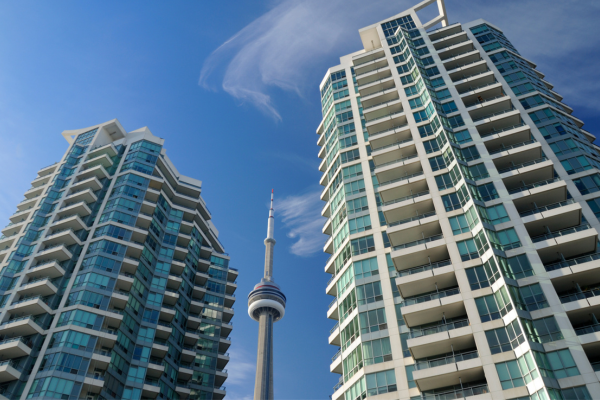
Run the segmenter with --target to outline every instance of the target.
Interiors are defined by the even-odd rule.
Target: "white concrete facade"
[[[237,271],[229,266],[229,258],[220,242],[209,211],[201,195],[202,181],[179,174],[163,148],[164,140],[152,134],[147,127],[127,133],[116,119],[89,128],[62,132],[70,146],[59,162],[41,169],[0,239],[0,355],[0,399],[51,398],[119,399],[164,398],[222,399],[225,395],[228,355]]]
[[[331,276],[326,292],[335,297],[326,314],[337,322],[330,332],[329,343],[341,348],[332,359],[330,371],[341,376],[333,391],[332,400],[372,397],[384,399],[444,399],[468,397],[475,399],[592,399],[600,392],[600,325],[596,317],[600,280],[598,237],[600,209],[600,148],[592,144],[596,137],[587,131],[531,61],[521,57],[499,28],[483,20],[448,25],[443,1],[426,1],[411,9],[359,31],[365,49],[340,58],[340,64],[328,70],[320,86],[324,118],[317,130],[325,206],[321,214],[328,218],[322,232],[331,236],[323,250],[331,255],[324,269]],[[415,11],[436,2],[441,15],[422,25]],[[443,28],[426,30],[440,22]]]

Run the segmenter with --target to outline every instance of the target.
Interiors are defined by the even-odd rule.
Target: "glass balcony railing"
[[[408,175],[395,179],[388,181],[383,182],[379,184],[379,188],[380,187],[387,185],[405,180],[407,180],[411,178],[423,175],[423,172],[421,171],[410,175]]]
[[[399,277],[407,276],[410,275],[446,266],[451,265],[451,260],[450,259],[446,260],[433,263],[424,265],[411,268],[406,270],[398,271],[397,273]]]
[[[447,400],[462,399],[468,397],[490,393],[488,386],[486,384],[480,385],[468,387],[464,387],[461,389],[456,389],[445,392],[438,393],[432,394],[422,393],[420,400]]]
[[[598,287],[589,288],[585,290],[578,292],[566,294],[558,294],[562,304],[580,300],[584,300],[587,298],[593,297],[600,296],[600,286],[596,286]]]
[[[369,134],[369,138],[388,132],[396,130],[396,129],[408,126],[408,123],[404,123],[406,124],[401,124],[395,125],[392,127],[376,132],[372,134]]]
[[[523,121],[521,123],[514,125],[498,129],[494,129],[494,130],[483,133],[480,133],[480,138],[484,138],[488,136],[517,128],[526,125]]]
[[[508,113],[516,110],[514,107],[512,108],[507,110],[501,111],[494,113],[489,114],[481,117],[475,118],[474,117],[473,122],[476,122],[496,116]]]
[[[415,365],[415,370],[421,370],[454,363],[467,360],[474,359],[479,357],[477,350],[451,355],[430,360],[424,360],[422,361],[416,360]]]
[[[596,332],[600,332],[600,323],[597,323],[593,324],[577,328],[575,328],[576,335],[580,336],[583,335]]]
[[[395,160],[391,161],[376,165],[376,169],[379,168],[389,165],[390,165],[403,162],[409,160],[413,159],[418,158],[418,154],[414,154],[412,155]]]
[[[439,234],[439,235],[432,236],[430,237],[415,241],[402,244],[398,246],[393,247],[394,251],[403,249],[434,241],[438,240],[443,239],[443,234]]]
[[[514,170],[525,167],[541,163],[548,160],[548,158],[544,157],[542,157],[535,160],[530,161],[498,169],[498,173],[500,174]]]
[[[394,222],[389,224],[388,227],[391,227],[400,225],[408,223],[414,221],[437,215],[435,211],[432,211],[409,218]]]
[[[415,338],[423,336],[426,336],[442,332],[444,332],[464,327],[469,326],[469,322],[468,319],[461,320],[452,322],[424,328],[411,329],[409,333],[409,338]]]
[[[496,149],[488,152],[491,155],[495,154],[512,149],[517,148],[537,142],[535,139],[531,139],[526,141],[507,146],[502,145],[502,147]]]
[[[385,206],[386,206],[404,201],[426,195],[430,193],[430,192],[431,191],[428,190],[407,196],[393,200],[386,202],[385,202],[380,205]]]
[[[556,262],[545,266],[546,271],[550,272],[551,271],[572,266],[589,262],[596,260],[600,260],[600,252],[588,255],[579,257],[573,259]]]
[[[448,289],[433,293],[406,298],[403,301],[403,305],[408,306],[422,303],[455,295],[460,293],[460,289],[457,287],[455,288]]]
[[[543,207],[537,207],[534,209],[526,211],[519,213],[519,217],[524,217],[529,215],[533,215],[542,212],[547,211],[575,203],[575,199],[568,199],[568,200],[551,204]]]
[[[557,177],[552,179],[537,182],[520,187],[507,190],[509,194],[513,194],[521,192],[527,190],[543,186],[560,181],[561,181],[561,179]]]

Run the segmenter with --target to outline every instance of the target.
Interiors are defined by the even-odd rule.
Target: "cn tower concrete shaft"
[[[265,310],[260,313],[259,321],[258,347],[256,377],[255,382],[254,400],[273,400],[273,316],[272,312]]]

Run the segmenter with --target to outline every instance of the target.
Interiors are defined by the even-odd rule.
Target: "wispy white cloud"
[[[252,400],[256,367],[255,360],[255,355],[254,357],[244,350],[236,348],[235,344],[229,352],[231,361],[229,362],[227,367],[228,371],[228,377],[226,382],[227,388],[227,398],[234,400]]]
[[[273,103],[272,96],[279,90],[295,93],[303,99],[309,91],[315,91],[327,67],[334,65],[338,57],[361,49],[358,29],[398,13],[416,4],[416,0],[389,1],[385,0],[373,0],[366,2],[359,0],[283,0],[237,33],[211,54],[204,64],[201,72],[200,83],[203,87],[214,89],[220,84],[223,90],[242,102],[252,104],[278,122],[282,117]],[[600,43],[600,32],[597,22],[600,12],[600,3],[592,1],[545,0],[541,7],[539,0],[509,0],[501,2],[481,1],[446,1],[450,21],[467,22],[481,17],[502,28],[524,56],[538,62],[548,76],[573,104],[600,109],[600,101],[590,104],[589,100],[599,87],[589,82],[600,82],[600,72],[585,70],[585,57],[594,53]],[[589,79],[572,80],[572,73],[579,70],[579,75],[590,73]],[[574,60],[565,64],[565,59]]]
[[[275,207],[276,213],[281,214],[281,219],[287,231],[287,236],[296,241],[290,248],[291,253],[300,256],[310,256],[322,250],[326,238],[321,231],[325,221],[321,214],[323,204],[320,198],[320,191],[314,190],[304,194],[288,196],[276,202]]]
[[[315,71],[315,67],[326,58],[332,59],[347,52],[359,50],[360,41],[356,29],[403,10],[410,5],[410,0],[390,2],[386,0],[372,0],[368,2],[356,0],[284,0],[241,30],[212,53],[203,65],[199,82],[202,87],[215,89],[214,80],[222,78],[222,89],[243,102],[249,102],[274,119],[281,120],[281,116],[272,102],[270,91],[274,88],[294,92],[303,98],[307,87],[314,91],[317,86],[307,78],[325,75],[325,71]],[[224,70],[222,77],[215,77],[216,70]]]

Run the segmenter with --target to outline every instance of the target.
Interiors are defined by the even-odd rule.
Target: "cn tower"
[[[279,321],[285,315],[286,297],[273,279],[273,254],[276,241],[273,236],[274,229],[273,191],[272,189],[271,200],[271,205],[269,213],[267,237],[264,241],[266,249],[265,254],[264,276],[261,280],[248,295],[248,313],[251,318],[259,322],[257,362],[254,395],[254,400],[273,400],[273,323]]]

